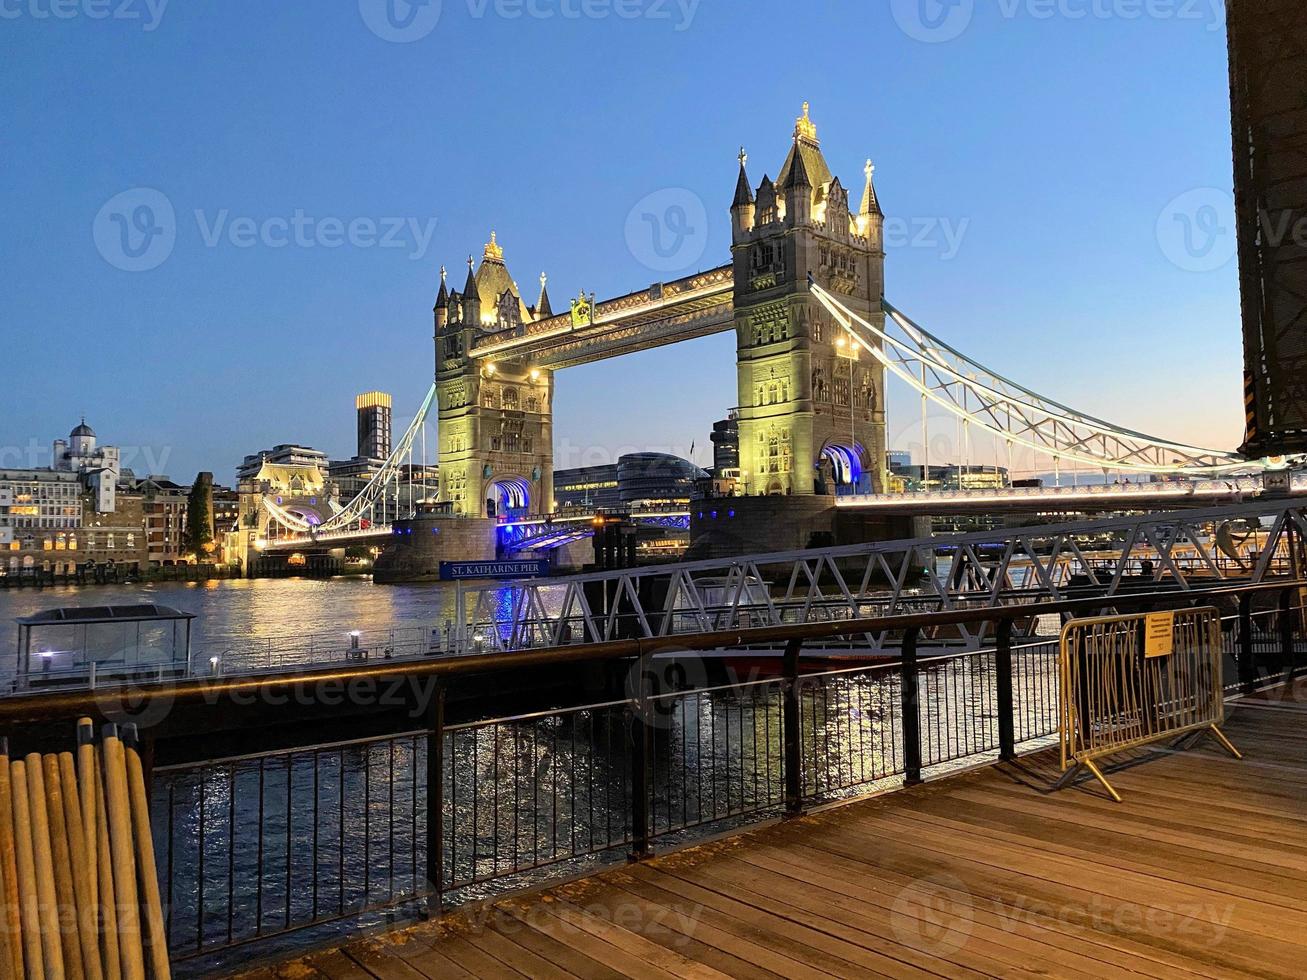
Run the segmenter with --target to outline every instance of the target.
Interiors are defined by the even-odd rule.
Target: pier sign
[[[490,579],[510,579],[544,577],[549,573],[549,561],[545,559],[529,559],[525,560],[499,560],[464,562],[455,562],[441,561],[440,566],[440,579],[445,580]]]

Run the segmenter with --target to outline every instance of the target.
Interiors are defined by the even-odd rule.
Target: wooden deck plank
[[[1141,762],[1110,775],[1125,802],[1111,803],[1094,784],[1049,794],[1046,783],[1056,767],[1047,754],[933,781],[911,790],[863,800],[562,885],[513,896],[430,922],[250,973],[248,979],[425,980],[448,977],[668,978],[880,976],[1057,977],[1297,977],[1307,959],[1307,711],[1285,698],[1264,707],[1237,706],[1225,728],[1247,758],[1233,761],[1205,742],[1183,751],[1150,750],[1134,753]]]
[[[1025,949],[1031,957],[1028,962],[1059,962],[1065,956],[1075,966],[1104,976],[1113,975],[1115,967],[1130,975],[1164,976],[1164,970],[1150,970],[1140,956],[1105,946],[1051,928],[1033,916],[1017,920],[1007,920],[982,906],[972,907],[971,934]],[[882,909],[902,916],[916,911],[900,900],[904,890],[913,882],[909,879],[880,891],[867,876],[848,881],[820,870],[816,861],[779,851],[770,853],[753,848],[739,857],[740,862],[776,871],[792,879],[787,889],[813,888],[814,902],[810,907],[822,909],[825,915],[834,909],[847,908],[861,915]],[[900,928],[893,930],[893,942],[921,949],[938,960],[948,962],[950,976],[963,972],[956,956],[945,956],[925,925],[915,914],[908,924],[896,918]],[[938,882],[938,894],[946,898],[949,890],[945,882]],[[952,900],[961,902],[969,896],[957,893]]]
[[[664,864],[657,868],[636,866],[629,869],[631,875],[690,901],[698,903],[739,921],[751,929],[757,929],[769,947],[800,958],[805,962],[838,976],[853,972],[931,978],[937,974],[847,939],[827,922],[817,925],[795,921],[779,913],[765,896],[755,895],[752,900],[736,892],[706,887],[693,876],[679,873]]]
[[[895,927],[895,919],[907,916],[907,909],[892,910],[869,903],[855,903],[835,893],[824,893],[810,884],[724,855],[691,868],[678,868],[675,873],[718,890],[721,894],[739,897],[809,928],[831,933],[846,941],[881,951],[915,969],[933,973],[941,972],[942,961],[948,960],[948,977],[1026,976],[1030,957],[1023,959],[1009,945],[994,943],[984,936],[970,944],[969,957],[941,958],[937,945],[920,939],[928,923],[921,921],[913,928]],[[1071,966],[1068,976],[1098,977],[1101,973],[1083,973]],[[794,904],[796,898],[811,905]],[[809,911],[809,907],[822,909],[818,912]]]
[[[964,880],[976,875],[1006,887],[1011,903],[1032,900],[1090,916],[1093,909],[1128,904],[1131,918],[1141,921],[1136,934],[1151,944],[1188,956],[1194,948],[1193,936],[1220,943],[1209,958],[1233,971],[1251,971],[1266,963],[1273,975],[1293,975],[1294,964],[1302,964],[1303,949],[1282,941],[1285,911],[1259,902],[1240,901],[1180,883],[1164,882],[1146,875],[1114,869],[1106,874],[1091,855],[1079,862],[988,843],[982,848],[967,838],[937,834],[915,823],[876,820],[864,815],[840,828],[844,840],[861,839],[863,847],[874,847],[877,841],[912,838],[902,850],[911,852],[928,866],[945,866]],[[1110,932],[1131,930],[1107,917],[1099,917],[1098,927]],[[1174,923],[1163,930],[1147,923],[1164,920]],[[1122,893],[1131,896],[1128,903],[1120,903]]]

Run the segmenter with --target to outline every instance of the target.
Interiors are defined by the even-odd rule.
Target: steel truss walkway
[[[1293,539],[1307,540],[1307,508],[1292,502],[1261,501],[1242,505],[1034,527],[682,563],[543,580],[462,587],[455,641],[463,651],[489,649],[506,651],[601,642],[621,638],[669,638],[684,633],[891,615],[1072,597],[1078,588],[1108,595],[1144,584],[1168,583],[1184,591],[1229,578],[1256,582],[1291,572],[1299,559]],[[947,638],[975,648],[985,639],[985,627],[961,627]],[[865,647],[873,652],[897,646],[897,636],[865,636]]]

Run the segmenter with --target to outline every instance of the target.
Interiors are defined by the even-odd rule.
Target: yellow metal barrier
[[[1057,787],[1068,785],[1082,767],[1090,771],[1118,803],[1122,799],[1098,767],[1098,759],[1166,739],[1180,740],[1193,733],[1209,733],[1236,758],[1243,758],[1218,727],[1224,720],[1220,615],[1214,607],[1196,609],[1072,620],[1062,629],[1060,656],[1060,706],[1061,776]]]

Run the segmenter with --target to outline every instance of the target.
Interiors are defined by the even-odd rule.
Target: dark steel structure
[[[1250,458],[1307,452],[1307,6],[1299,0],[1227,0],[1232,101],[1235,189],[1245,357],[1246,438],[1240,450]]]

